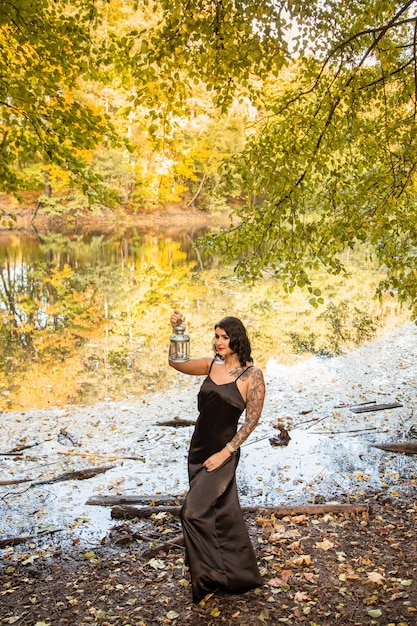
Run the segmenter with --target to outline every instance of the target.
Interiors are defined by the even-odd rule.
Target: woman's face
[[[230,341],[229,337],[223,329],[219,327],[215,327],[214,345],[216,350],[220,356],[224,358],[226,356],[233,353],[229,345]]]

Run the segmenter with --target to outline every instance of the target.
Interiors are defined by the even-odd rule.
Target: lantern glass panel
[[[174,327],[174,332],[171,336],[170,341],[170,350],[169,355],[171,361],[180,362],[184,362],[189,360],[190,356],[190,337],[184,332],[186,328],[182,325]]]

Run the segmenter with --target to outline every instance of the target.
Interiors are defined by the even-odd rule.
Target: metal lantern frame
[[[171,361],[179,363],[188,361],[190,358],[190,337],[185,332],[185,326],[181,324],[174,327],[174,331],[170,338],[169,357]]]

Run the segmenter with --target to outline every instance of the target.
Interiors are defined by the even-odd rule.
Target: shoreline
[[[33,201],[20,206],[15,199],[9,198],[4,194],[0,194],[0,210],[6,212],[0,224],[0,234],[16,232],[24,235],[43,234],[47,232],[61,231],[83,233],[87,234],[97,231],[109,234],[122,230],[135,229],[169,229],[182,231],[205,227],[226,227],[230,225],[229,215],[233,208],[217,213],[213,213],[183,204],[168,203],[160,206],[142,207],[138,212],[118,207],[113,210],[104,208],[97,213],[93,213],[87,209],[80,214],[68,214],[61,216],[47,217],[41,208],[32,222],[35,202]],[[2,223],[13,215],[17,218],[10,225]]]
[[[417,407],[416,386],[417,326],[407,323],[393,332],[346,355],[325,360],[313,357],[294,366],[285,366],[275,361],[269,363],[265,373],[267,389],[265,408],[259,425],[243,447],[237,477],[241,505],[276,505],[320,503],[324,501],[348,502],[362,494],[382,491],[389,495],[416,491],[417,477],[414,457],[384,452],[374,447],[376,443],[405,440],[416,419],[414,414]],[[183,427],[161,426],[160,422],[179,418],[195,422],[197,415],[196,397],[201,379],[185,383],[179,375],[174,384],[162,392],[150,392],[136,401],[102,402],[92,406],[69,406],[4,413],[0,433],[0,449],[6,451],[23,442],[35,445],[24,451],[21,456],[3,458],[1,479],[24,478],[30,481],[48,480],[66,472],[106,465],[110,469],[99,476],[82,481],[65,481],[47,485],[48,499],[43,499],[44,488],[23,489],[3,487],[4,492],[13,491],[14,495],[1,500],[2,519],[7,520],[7,527],[0,530],[8,535],[16,534],[22,528],[36,537],[39,524],[36,518],[28,517],[27,511],[36,508],[43,523],[65,531],[61,541],[78,541],[88,546],[102,539],[112,524],[110,510],[86,505],[88,498],[94,495],[180,496],[188,487],[186,461],[192,426]],[[352,413],[351,406],[366,403],[388,403],[394,400],[401,404],[400,408],[372,412]],[[288,430],[291,438],[287,446],[273,447],[269,440],[278,433],[275,427],[278,421]],[[67,433],[71,438],[63,440],[62,433]]]

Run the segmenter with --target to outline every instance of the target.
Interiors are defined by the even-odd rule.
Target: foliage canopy
[[[416,252],[417,244],[416,167],[417,163],[416,124],[416,47],[417,15],[415,3],[381,2],[329,2],[324,6],[320,3],[294,3],[289,7],[300,26],[296,46],[299,56],[290,68],[290,81],[283,89],[275,80],[264,84],[264,118],[249,139],[245,151],[224,167],[229,183],[245,191],[245,204],[239,212],[239,223],[210,241],[230,257],[241,255],[237,271],[254,278],[267,268],[283,279],[287,289],[307,285],[314,297],[314,286],[310,284],[309,270],[323,264],[333,273],[343,271],[339,253],[348,246],[352,247],[359,242],[367,242],[381,265],[387,268],[388,276],[380,288],[394,293],[402,300],[411,299],[416,311],[417,296]]]
[[[115,134],[128,136],[132,115],[148,128],[150,138],[166,150],[180,116],[192,115],[190,100],[201,88],[212,95],[213,103],[225,113],[236,98],[249,97],[258,110],[257,122],[248,127],[245,149],[223,164],[224,193],[239,196],[240,207],[227,230],[217,234],[205,242],[232,259],[238,258],[237,272],[254,279],[266,270],[281,278],[288,290],[305,285],[312,293],[312,305],[320,295],[310,282],[310,270],[322,265],[335,274],[344,271],[339,252],[366,241],[388,274],[380,290],[388,290],[417,308],[417,277],[415,266],[417,243],[416,173],[417,9],[414,1],[374,0],[307,2],[300,0],[212,0],[147,0],[136,2],[78,0],[73,2],[41,0],[35,4],[28,0],[4,1],[0,8],[0,89],[1,149],[0,172],[4,191],[16,191],[26,183],[15,163],[32,158],[61,167],[80,180],[86,194],[98,191],[97,176],[89,168],[94,147]],[[113,107],[108,98],[94,98],[94,84],[123,92],[123,103]],[[197,171],[189,161],[185,169],[193,180]],[[206,169],[200,165],[200,175],[206,177]]]

